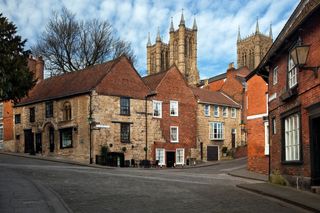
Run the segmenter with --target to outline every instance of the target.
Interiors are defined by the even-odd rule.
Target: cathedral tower
[[[257,20],[255,33],[243,39],[241,39],[240,30],[240,26],[238,30],[237,49],[237,67],[239,68],[245,66],[246,66],[251,70],[255,69],[259,64],[262,59],[269,49],[273,42],[272,33],[272,27],[270,24],[270,31],[268,36],[263,34],[259,31],[259,25],[258,20]]]
[[[174,64],[177,66],[180,71],[185,77],[189,85],[196,85],[199,81],[199,73],[197,67],[197,26],[195,18],[194,21],[192,29],[190,29],[185,26],[185,22],[183,13],[182,12],[179,26],[177,30],[174,30],[173,21],[171,17],[170,34],[169,44],[164,43],[161,39],[159,28],[156,39],[156,43],[152,45],[150,39],[150,35],[148,35],[147,52],[147,69],[148,75],[164,71]]]

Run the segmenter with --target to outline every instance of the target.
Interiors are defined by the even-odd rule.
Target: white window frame
[[[3,108],[3,104],[1,101],[0,106],[0,120],[3,120],[3,113],[4,115],[3,110],[4,112]]]
[[[179,141],[179,130],[178,126],[170,126],[170,142],[173,143],[178,143]],[[172,129],[176,129],[176,135],[177,133],[176,138],[176,140],[172,140],[172,132],[173,134]]]
[[[3,142],[4,138],[4,130],[3,125],[4,124],[0,123],[0,142]]]
[[[264,151],[265,155],[269,155],[269,122],[267,121],[265,121],[264,124],[265,140],[265,148],[264,146],[265,150]]]
[[[176,151],[176,165],[184,165],[185,163],[184,157],[185,155],[185,149],[183,148],[177,148]],[[178,156],[178,152],[181,151],[182,151],[182,156],[180,157],[182,157],[181,161],[179,161]]]
[[[209,104],[205,104],[204,107],[204,115],[208,117],[210,116],[210,105]]]
[[[224,131],[225,133],[224,127],[224,123],[222,122],[209,122],[209,139],[212,140],[224,140]],[[216,127],[217,131],[215,133],[215,129]],[[220,138],[219,136],[220,134]]]
[[[215,105],[214,106],[214,117],[219,117],[219,106]]]
[[[237,110],[236,108],[231,108],[231,116],[232,118],[236,118]]]
[[[170,107],[169,112],[170,116],[178,116],[179,112],[179,105],[178,101],[170,101]],[[176,105],[176,108],[174,112],[176,113],[172,114],[171,113],[171,109],[174,109],[175,107]]]
[[[158,165],[161,166],[167,165],[165,163],[165,149],[161,148],[156,148],[156,160],[160,161],[159,162]],[[161,154],[162,155],[162,159],[161,160],[161,156],[158,156]]]
[[[284,119],[285,127],[285,161],[300,161],[301,157],[300,142],[300,121],[299,114],[296,113]]]
[[[276,117],[272,118],[272,133],[274,136],[277,132],[276,127],[276,118],[274,118]]]
[[[158,118],[162,118],[162,101],[153,100],[153,117]],[[159,110],[159,114],[160,115],[156,116],[155,113],[156,106],[158,103],[160,106]]]
[[[278,66],[276,66],[273,70],[273,85],[276,85],[278,82]]]
[[[224,106],[223,108],[222,106],[222,111],[223,117],[227,118],[228,116],[228,111],[229,111],[228,107]]]
[[[288,71],[287,75],[288,85],[289,88],[292,88],[297,85],[298,81],[297,80],[298,71],[296,66],[295,65],[293,60],[289,54],[288,67]]]

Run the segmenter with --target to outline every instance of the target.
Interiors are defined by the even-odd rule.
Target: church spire
[[[161,42],[160,32],[160,28],[158,27],[157,37],[156,38],[156,42],[159,42],[157,41]]]
[[[171,21],[170,32],[174,32],[173,19],[173,17],[171,17]]]
[[[150,32],[148,32],[148,38],[147,47],[151,46],[150,36]]]
[[[197,31],[197,27],[196,18],[194,18],[193,26],[193,30]]]
[[[272,27],[272,23],[270,23],[270,27],[269,36],[272,40],[273,38]]]
[[[182,8],[181,18],[179,26],[181,25],[185,25],[185,22],[183,13],[183,9]]]
[[[257,19],[256,26],[256,30],[255,34],[261,33],[259,31],[259,25],[258,16]]]
[[[240,24],[238,27],[238,36],[237,41],[239,42],[241,40],[240,29]]]

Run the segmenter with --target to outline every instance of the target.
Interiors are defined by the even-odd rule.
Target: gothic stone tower
[[[158,28],[158,33],[156,39],[156,44],[151,45],[150,39],[150,35],[148,36],[147,51],[147,67],[148,75],[164,71],[174,64],[177,66],[181,73],[185,76],[186,80],[189,85],[196,85],[199,81],[199,73],[197,67],[197,27],[195,18],[192,29],[186,28],[183,13],[182,13],[180,22],[178,30],[174,30],[172,18],[171,20],[170,35],[169,45],[161,41],[160,33]]]
[[[269,36],[263,35],[265,34],[260,33],[258,20],[257,20],[255,33],[243,39],[241,39],[240,32],[240,27],[238,32],[237,47],[237,64],[238,68],[245,66],[246,66],[251,70],[255,69],[259,64],[262,59],[269,49],[273,42],[271,25],[270,24],[270,29]]]

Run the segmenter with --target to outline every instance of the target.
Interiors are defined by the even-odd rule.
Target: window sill
[[[298,93],[298,85],[293,86],[295,87],[290,88],[281,95],[280,96],[280,100],[284,102],[285,102],[296,96]]]
[[[73,148],[73,146],[70,146],[66,147],[60,147],[60,149],[66,149]]]
[[[121,143],[126,144],[130,144],[132,142],[128,141],[121,141]]]
[[[298,161],[282,161],[281,164],[284,165],[302,165],[303,163],[304,162],[300,160]]]
[[[222,139],[210,139],[210,141],[213,141],[211,142],[215,141],[219,141],[220,142],[226,140],[224,138]]]
[[[172,143],[179,143],[179,141],[169,141]]]

